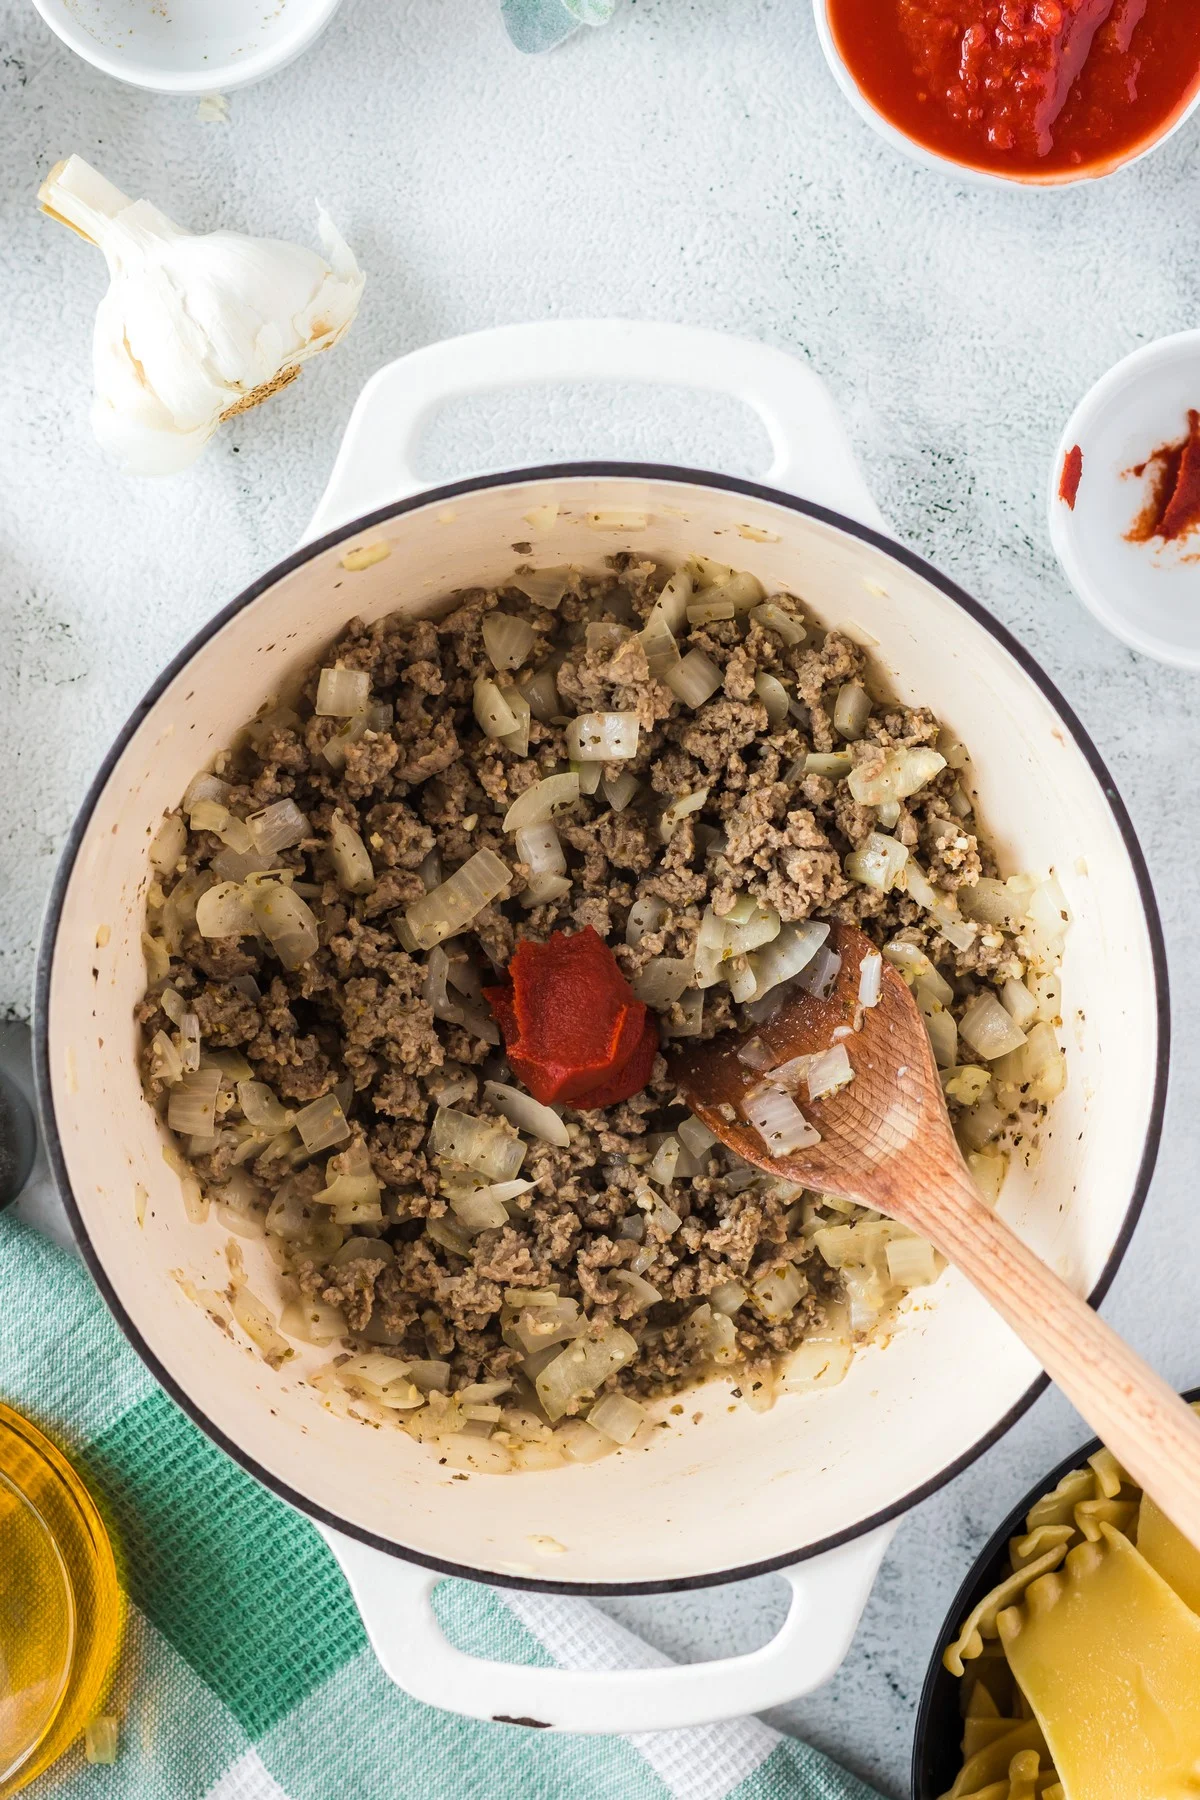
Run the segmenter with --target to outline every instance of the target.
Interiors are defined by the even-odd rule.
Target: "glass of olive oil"
[[[123,1605],[111,1543],[95,1505],[74,1469],[38,1429],[0,1402],[0,1800],[6,1800],[57,1759],[96,1714],[110,1680],[121,1633]]]

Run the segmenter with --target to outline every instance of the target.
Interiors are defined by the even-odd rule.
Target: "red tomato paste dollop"
[[[1190,535],[1200,524],[1200,411],[1193,409],[1188,412],[1188,433],[1182,440],[1161,445],[1144,461],[1128,472],[1135,477],[1150,477],[1150,496],[1125,536],[1132,542],[1176,542]]]
[[[1080,445],[1074,445],[1066,452],[1060,473],[1058,489],[1059,496],[1069,509],[1074,510],[1083,470],[1083,457]]]
[[[566,1102],[580,1111],[615,1105],[640,1091],[648,1081],[660,1041],[656,1019],[634,995],[608,946],[590,925],[574,935],[555,932],[544,942],[521,941],[508,967],[509,985],[482,990],[502,1031],[510,1066],[536,1099],[544,1103]]]
[[[1154,137],[1184,108],[1200,84],[1200,8],[1190,0],[828,0],[830,24],[843,61],[867,98],[898,128],[917,141],[962,163],[1002,173],[1045,177],[1113,163]]]

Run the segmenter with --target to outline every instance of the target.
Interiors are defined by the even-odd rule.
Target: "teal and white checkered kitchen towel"
[[[584,24],[598,26],[608,22],[614,11],[616,0],[501,0],[501,11],[510,35],[518,49],[533,54],[553,48]]]
[[[225,1457],[167,1398],[123,1339],[80,1262],[10,1216],[0,1215],[0,1397],[53,1436],[84,1474],[117,1540],[132,1607],[115,1690],[106,1708],[121,1719],[121,1752],[114,1767],[89,1766],[78,1747],[27,1790],[32,1800],[464,1800],[859,1800],[878,1800],[871,1790],[810,1749],[754,1720],[627,1738],[559,1736],[473,1721],[414,1701],[387,1681],[373,1657],[340,1570],[314,1528]],[[437,1608],[448,1633],[464,1650],[517,1662],[582,1667],[648,1666],[664,1660],[583,1600],[496,1590],[454,1579],[437,1589]]]

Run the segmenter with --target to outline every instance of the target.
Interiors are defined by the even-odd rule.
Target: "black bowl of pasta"
[[[962,1583],[940,1629],[917,1710],[911,1776],[911,1800],[969,1800],[986,1791],[989,1800],[1029,1792],[1044,1800],[1058,1800],[1064,1791],[1047,1775],[1053,1766],[1027,1702],[1013,1682],[991,1620],[985,1622],[981,1657],[966,1651],[954,1670],[946,1665],[965,1644],[970,1623],[1006,1583],[1009,1603],[1019,1603],[1021,1582],[1013,1570],[1023,1557],[1024,1575],[1034,1579],[1039,1568],[1055,1567],[1054,1552],[1080,1540],[1079,1530],[1067,1539],[1066,1525],[1086,1516],[1089,1536],[1093,1522],[1101,1519],[1142,1544],[1138,1531],[1140,1498],[1098,1439],[1092,1439],[1043,1475],[996,1528]],[[1024,1757],[1029,1774],[1011,1782],[1008,1773],[1014,1757]],[[1200,1387],[1183,1395],[1194,1404],[1200,1403]]]

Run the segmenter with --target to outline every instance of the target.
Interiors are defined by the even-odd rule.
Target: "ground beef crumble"
[[[263,936],[201,938],[180,882],[214,878],[224,839],[196,825],[152,892],[148,930],[170,950],[169,971],[140,1002],[147,1093],[161,1107],[167,1094],[158,1033],[175,1042],[181,1008],[196,1016],[205,1056],[227,1056],[214,1133],[187,1146],[201,1180],[218,1199],[235,1176],[242,1205],[270,1217],[297,1205],[321,1226],[284,1242],[285,1291],[341,1309],[348,1347],[449,1362],[451,1386],[515,1378],[523,1406],[534,1400],[501,1315],[507,1289],[550,1289],[579,1303],[592,1339],[616,1323],[635,1337],[639,1354],[605,1385],[644,1397],[680,1389],[710,1371],[687,1322],[712,1293],[790,1264],[801,1295],[789,1317],[772,1320],[750,1299],[733,1313],[737,1360],[725,1369],[746,1388],[762,1383],[840,1294],[839,1279],[813,1247],[813,1226],[829,1220],[818,1199],[764,1180],[717,1147],[666,1190],[677,1225],[666,1230],[649,1204],[646,1168],[659,1141],[687,1118],[660,1055],[647,1090],[607,1114],[566,1111],[570,1148],[531,1142],[521,1174],[534,1185],[509,1204],[509,1224],[463,1238],[426,1143],[438,1097],[485,1116],[484,1079],[511,1079],[497,1043],[433,1013],[424,957],[405,947],[404,908],[482,847],[507,860],[513,882],[458,938],[480,984],[505,967],[518,940],[594,926],[632,979],[655,957],[692,958],[705,906],[723,918],[746,892],[790,923],[818,915],[853,920],[881,944],[898,938],[928,955],[963,1007],[979,985],[1024,973],[1012,932],[981,929],[958,951],[903,891],[879,892],[850,878],[845,860],[884,824],[914,854],[945,901],[993,871],[955,766],[943,768],[889,818],[854,799],[843,776],[805,770],[805,757],[836,752],[870,773],[894,750],[937,743],[939,722],[925,709],[877,703],[851,739],[834,727],[839,692],[870,680],[862,649],[805,617],[790,595],[772,596],[789,629],[745,613],[695,626],[689,641],[715,664],[722,685],[694,710],[651,674],[639,630],[668,573],[632,556],[616,556],[606,577],[573,577],[556,608],[536,605],[517,587],[459,593],[440,619],[351,620],[322,664],[369,673],[374,710],[342,743],[343,720],[315,715],[316,669],[292,705],[265,712],[218,766],[223,803],[235,821],[284,799],[297,803],[310,833],[273,859],[296,880],[319,922],[320,948],[297,969],[284,969]],[[634,774],[640,790],[624,811],[611,808],[602,788],[556,819],[573,886],[563,898],[522,906],[527,874],[502,826],[507,807],[534,782],[567,766],[563,729],[577,711],[636,711],[641,729],[636,757],[605,772]],[[328,1161],[254,1135],[239,1111],[237,1076],[263,1083],[290,1109],[336,1093],[353,1133]],[[507,690],[543,665],[553,670],[561,712],[531,720],[524,752],[486,738],[472,716],[473,681],[484,675]],[[381,1189],[382,1218],[338,1226],[312,1196],[352,1161],[360,1149]],[[483,622],[496,608],[528,620],[534,640],[521,670],[497,674],[484,647]],[[375,872],[368,891],[349,895],[337,879],[327,846],[338,813],[365,845]],[[706,1037],[736,1021],[727,987],[706,989],[699,1031]],[[667,802],[704,787],[707,797],[663,845],[657,819]],[[774,727],[756,681],[764,672],[785,683],[791,710]],[[653,895],[662,916],[634,943],[625,933],[631,906]],[[636,1272],[661,1296],[649,1309],[618,1272]],[[675,1002],[662,1010],[667,1031],[695,1018]]]

